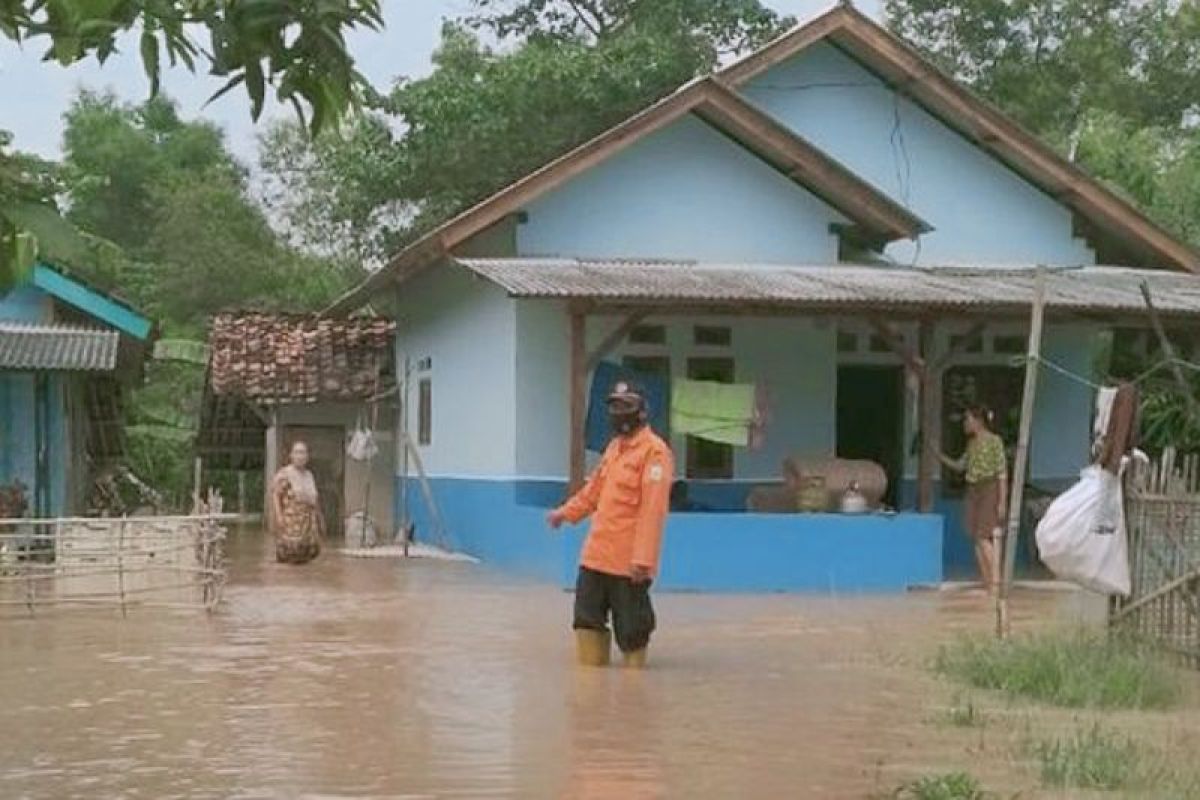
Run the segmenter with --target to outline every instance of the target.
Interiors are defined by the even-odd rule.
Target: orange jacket
[[[647,568],[652,576],[657,573],[663,529],[669,508],[670,490],[674,475],[674,463],[670,448],[648,425],[631,436],[614,438],[607,448],[597,468],[583,487],[559,509],[570,523],[577,523],[593,515],[592,526],[582,551],[581,564],[587,568],[613,575],[628,575],[634,565]]]

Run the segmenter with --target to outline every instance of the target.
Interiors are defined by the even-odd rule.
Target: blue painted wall
[[[20,322],[43,322],[50,321],[53,317],[53,308],[51,299],[42,291],[32,286],[23,286],[13,289],[0,296],[0,320]]]
[[[35,386],[33,372],[0,372],[0,484],[19,480],[26,485],[31,514],[35,509],[36,447],[35,426]],[[63,374],[51,374],[47,383],[48,427],[46,432],[48,449],[49,513],[56,515],[68,512],[68,480],[71,446],[68,429],[67,398],[70,376]],[[44,291],[32,286],[22,286],[0,297],[0,321],[47,322],[52,320],[54,311],[51,299]]]
[[[878,516],[713,514],[682,513],[669,516],[658,586],[661,590],[732,592],[899,592],[912,585],[939,582],[942,575],[942,521],[940,517],[909,514]],[[548,506],[560,499],[564,489],[540,483],[528,488],[515,481],[435,479],[432,484],[454,545],[505,571],[570,587],[573,583],[585,526],[558,533],[550,532],[543,521]],[[430,517],[416,486],[410,485],[408,497],[419,540],[433,537]]]
[[[19,479],[25,485],[31,514],[35,509],[36,449],[34,375],[30,373],[0,372],[0,483],[7,484]],[[66,410],[67,376],[53,374],[48,381],[47,401],[50,413],[46,432],[48,449],[49,513],[56,515],[67,512],[68,472],[71,459]]]
[[[875,76],[830,44],[820,43],[758,76],[741,89],[745,96],[895,200],[907,204],[936,230],[922,237],[919,253],[908,243],[894,243],[887,251],[900,263],[936,264],[951,262],[982,264],[1010,263],[1078,264],[1093,263],[1094,255],[1084,242],[1073,237],[1071,212],[918,107],[898,96]]]
[[[734,262],[803,263],[835,263],[838,243],[829,230],[830,223],[845,221],[841,214],[699,119],[688,116],[638,142],[527,206],[528,221],[516,228],[519,255],[559,255],[623,258],[674,258]]]

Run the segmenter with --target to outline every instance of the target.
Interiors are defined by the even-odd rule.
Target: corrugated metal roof
[[[1032,267],[970,267],[913,268],[862,265],[794,266],[684,262],[562,259],[458,259],[458,263],[517,297],[587,299],[613,303],[647,301],[684,305],[774,305],[803,308],[890,310],[900,312],[943,310],[1011,311],[1029,307],[1034,297],[1036,274]],[[1047,306],[1053,309],[1078,312],[1143,312],[1145,308],[1140,288],[1142,281],[1149,283],[1156,307],[1166,315],[1200,316],[1200,276],[1183,273],[1103,267],[1046,270]]]
[[[115,370],[119,345],[119,332],[49,323],[45,324],[31,323],[0,322],[0,369],[17,370],[108,371]]]

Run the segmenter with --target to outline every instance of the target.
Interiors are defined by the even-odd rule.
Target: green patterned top
[[[969,484],[975,484],[999,478],[1006,474],[1007,467],[1005,450],[1003,442],[997,434],[989,432],[982,432],[972,437],[966,448],[966,456],[965,480]]]

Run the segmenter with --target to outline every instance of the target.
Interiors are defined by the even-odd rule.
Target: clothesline
[[[1063,377],[1097,391],[1105,387],[1041,355],[1015,356],[1011,363],[1015,366],[1022,366],[1032,360],[1047,369],[1058,374]],[[1167,358],[1160,361],[1128,382],[1133,385],[1139,385],[1161,370],[1173,366],[1180,366],[1200,373],[1200,365],[1180,358]]]

